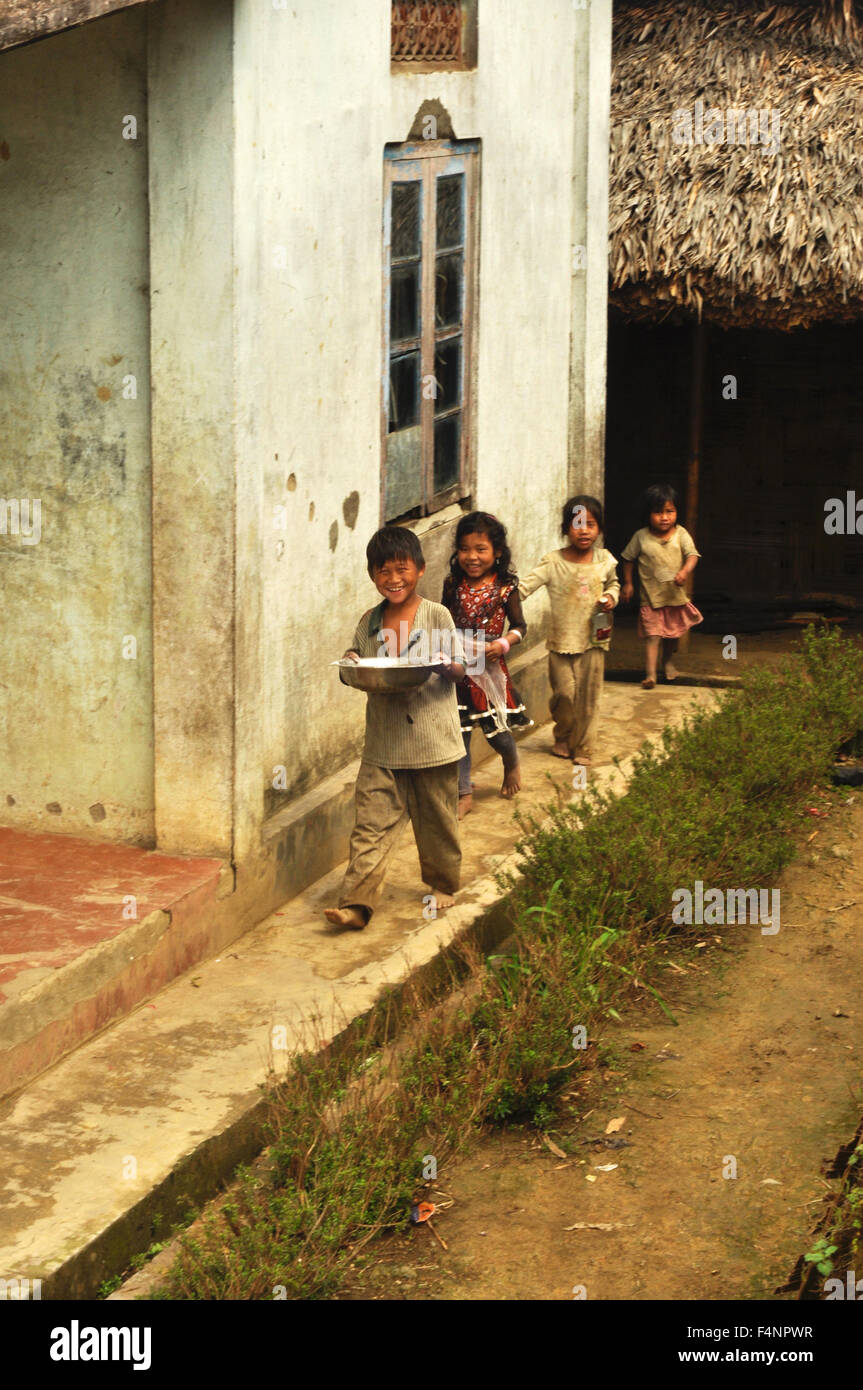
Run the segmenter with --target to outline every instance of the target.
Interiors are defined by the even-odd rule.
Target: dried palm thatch
[[[757,326],[788,329],[822,320],[847,321],[863,317],[863,22],[854,0],[765,5],[751,0],[668,0],[622,5],[615,5],[610,182],[610,300],[630,318],[702,317],[726,326]],[[725,115],[730,110],[762,113],[760,126],[730,124]],[[725,118],[709,132],[718,143],[694,143],[700,132],[706,139],[711,107]],[[778,114],[778,139],[770,152]]]

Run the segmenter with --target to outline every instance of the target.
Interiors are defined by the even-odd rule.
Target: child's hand
[[[493,662],[499,661],[504,652],[504,646],[498,641],[493,641],[485,646],[484,651],[486,660]]]
[[[683,586],[687,578],[687,571],[684,569],[680,569],[674,576],[674,581],[676,585]]]
[[[349,659],[354,661],[358,663],[361,659],[358,653],[352,650],[348,650],[344,655],[342,659]]]
[[[628,602],[632,599],[634,592],[634,586],[630,583],[623,583],[621,590],[621,600],[624,602]]]
[[[465,670],[464,666],[456,662],[449,656],[441,651],[432,656],[434,661],[443,663],[443,669],[437,674],[444,679],[449,680],[454,683],[463,679],[465,674]]]
[[[605,612],[611,611],[614,605],[613,600],[610,595],[606,595],[598,601],[598,607]]]

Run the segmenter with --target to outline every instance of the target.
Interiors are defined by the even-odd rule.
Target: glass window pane
[[[419,265],[392,267],[390,289],[390,337],[392,343],[405,339],[416,338],[419,333]]]
[[[402,515],[422,504],[422,479],[421,426],[416,426],[387,435],[384,506],[386,519]]]
[[[438,256],[436,259],[435,272],[436,325],[438,329],[457,326],[461,323],[463,258],[461,253]]]
[[[461,403],[461,338],[455,338],[437,344],[435,354],[435,376],[436,382],[435,413],[437,414]]]
[[[434,491],[438,492],[458,482],[459,476],[459,455],[460,413],[434,421],[434,450],[433,483]]]
[[[391,254],[393,259],[416,256],[420,255],[420,182],[397,182],[392,184]]]
[[[419,419],[419,391],[420,357],[419,351],[390,359],[389,398],[389,431],[400,430],[417,423]]]
[[[463,241],[463,196],[464,174],[440,176],[437,181],[437,251],[461,245]]]

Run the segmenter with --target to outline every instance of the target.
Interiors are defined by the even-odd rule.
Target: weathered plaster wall
[[[0,816],[5,824],[147,842],[153,835],[152,773],[151,616],[145,12],[135,9],[0,56],[0,244],[3,248],[0,308],[0,497],[41,500],[41,537],[31,545],[20,535],[0,534],[0,744],[3,750]],[[138,139],[123,139],[125,116],[137,117]],[[123,659],[123,637],[135,638],[136,658]],[[127,398],[134,375],[137,399]]]
[[[605,486],[605,438],[607,359],[608,235],[608,184],[612,35],[612,0],[594,0],[576,13],[574,126],[573,195],[572,199],[574,263],[571,310],[570,437],[570,475],[573,491],[585,491],[603,499]]]
[[[604,368],[604,208],[590,212],[602,185],[604,32],[606,0],[596,24],[567,4],[538,9],[510,0],[480,6],[479,69],[461,74],[391,74],[387,0],[332,4],[295,0],[284,8],[248,0],[164,0],[4,57],[3,179],[11,272],[0,294],[12,347],[3,384],[10,444],[4,494],[33,496],[33,459],[44,471],[42,543],[0,537],[9,588],[3,656],[33,680],[4,682],[0,718],[25,795],[2,814],[31,825],[62,807],[51,827],[157,840],[161,849],[255,856],[273,769],[285,765],[289,798],[352,759],[361,744],[364,701],[338,684],[327,664],[347,645],[358,615],[378,598],[365,572],[365,542],[378,523],[383,148],[405,139],[423,102],[441,101],[459,138],[481,140],[479,313],[476,328],[475,505],[497,511],[510,526],[516,563],[523,573],[557,540],[559,505],[573,484],[598,486]],[[416,525],[430,562],[424,591],[437,598],[457,513],[454,508]],[[152,356],[153,594],[149,588],[148,349]],[[581,287],[573,276],[571,242],[586,227],[591,271]],[[138,402],[121,401],[117,386],[129,361],[137,368]],[[124,143],[119,125],[127,111],[138,115],[143,135]],[[119,638],[137,636],[138,662],[122,662]],[[16,164],[20,125],[37,156]],[[44,713],[48,690],[60,691],[48,735]],[[542,599],[531,611],[534,641],[542,631]]]
[[[149,40],[153,514],[155,799],[158,848],[166,851],[230,855],[232,843],[234,698],[234,477],[257,469],[257,460],[234,447],[234,348],[232,0],[166,0],[149,11]],[[254,199],[235,212],[240,224],[255,222]]]
[[[373,0],[322,8],[318,0],[292,0],[286,9],[239,0],[235,11],[237,457],[237,647],[236,844],[240,857],[255,844],[265,786],[279,763],[287,767],[288,791],[299,792],[349,760],[360,744],[364,701],[339,683],[327,665],[349,643],[357,617],[378,598],[365,572],[365,543],[378,524],[383,145],[405,140],[422,101],[438,98],[452,117],[456,137],[482,140],[475,505],[496,511],[511,527],[517,563],[524,572],[557,540],[557,517],[568,486],[575,9],[569,4],[526,6],[518,0],[479,5],[479,69],[469,73],[390,75],[388,4]],[[417,526],[435,562],[424,587],[436,599],[453,522],[443,532],[435,519]]]

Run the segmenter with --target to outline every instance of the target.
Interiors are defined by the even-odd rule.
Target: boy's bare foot
[[[458,810],[458,819],[461,820],[472,811],[472,795],[470,793],[459,797]]]
[[[510,799],[516,795],[521,789],[521,782],[520,767],[517,765],[505,773],[500,795],[505,798]]]
[[[362,931],[367,924],[364,915],[358,908],[352,907],[345,908],[328,908],[324,910],[324,915],[330,923]]]
[[[576,764],[586,767],[591,766],[591,760],[590,756],[583,753],[575,754],[572,761]]]
[[[454,895],[443,892],[439,890],[434,890],[434,897],[435,907],[439,910],[444,910],[454,905],[455,899]]]
[[[664,668],[664,673],[667,681],[672,682],[679,676],[679,671],[673,664],[671,661],[666,661]]]
[[[554,756],[569,760],[571,757],[570,749],[566,743],[558,741],[554,743],[551,751]]]
[[[641,683],[642,688],[649,690],[649,689],[653,689],[656,683],[653,678],[648,677],[644,679]]]

